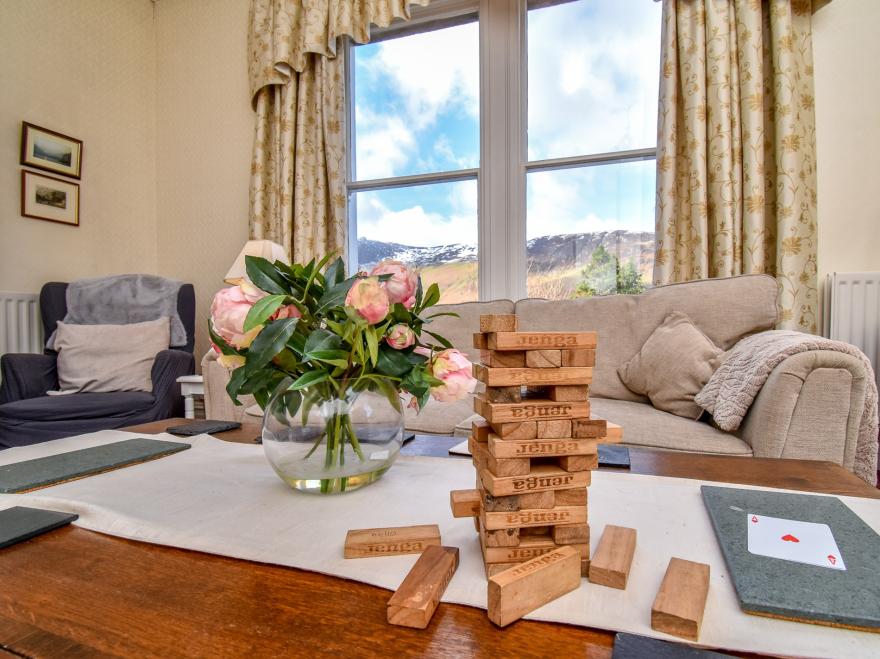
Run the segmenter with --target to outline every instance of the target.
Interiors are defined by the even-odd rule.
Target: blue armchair
[[[187,334],[187,345],[158,352],[152,370],[153,392],[78,393],[60,396],[48,396],[45,392],[58,388],[56,353],[46,350],[45,354],[7,354],[0,357],[0,449],[33,444],[72,435],[117,428],[183,415],[183,404],[176,378],[194,373],[194,339],[195,299],[193,285],[185,284],[179,290],[177,309]],[[51,282],[43,286],[40,295],[40,305],[44,334],[48,338],[66,314],[66,283]]]

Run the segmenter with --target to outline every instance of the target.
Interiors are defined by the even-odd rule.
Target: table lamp
[[[245,261],[246,256],[262,257],[272,262],[279,260],[285,263],[289,264],[289,259],[286,250],[280,245],[274,242],[267,240],[249,240],[241,250],[230,269],[224,277],[224,281],[231,285],[236,285],[248,280]]]

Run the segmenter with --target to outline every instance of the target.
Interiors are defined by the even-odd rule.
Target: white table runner
[[[449,507],[449,490],[473,487],[474,473],[471,461],[445,458],[401,458],[380,482],[349,494],[326,497],[294,493],[273,473],[258,445],[236,444],[201,436],[191,439],[192,449],[161,459],[26,494],[0,496],[0,509],[15,505],[39,506],[80,514],[77,526],[126,538],[310,570],[395,589],[417,558],[413,556],[343,560],[342,549],[347,529],[433,523],[439,524],[444,544],[460,547],[461,563],[442,600],[486,608],[486,583],[478,543],[471,519],[452,519]],[[700,643],[708,646],[745,651],[814,656],[880,656],[880,635],[749,616],[741,612],[725,565],[700,496],[701,481],[596,471],[589,493],[589,515],[594,549],[607,522],[637,528],[639,541],[627,590],[619,591],[588,583],[534,612],[528,617],[676,640],[650,629],[650,608],[671,555],[711,564],[711,583]],[[118,431],[103,432],[0,452],[0,465],[138,436]],[[880,529],[880,501],[839,497],[875,530]],[[161,440],[188,441],[168,435],[157,435]]]

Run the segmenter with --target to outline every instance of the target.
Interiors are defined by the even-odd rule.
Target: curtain
[[[778,283],[779,327],[817,333],[817,263],[815,136],[810,0],[664,0],[657,166],[657,216],[654,279],[657,284],[751,273],[774,274]]]
[[[256,117],[250,188],[250,238],[274,240],[288,249],[293,262],[305,262],[332,252],[344,256],[346,245],[346,131],[344,39],[347,35],[359,43],[369,42],[369,24],[385,27],[395,18],[409,19],[409,2],[405,0],[251,0],[248,39],[250,89]],[[412,4],[427,5],[429,0],[416,0]]]

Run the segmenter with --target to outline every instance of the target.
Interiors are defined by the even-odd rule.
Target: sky
[[[528,157],[533,160],[647,147],[655,145],[660,29],[660,3],[643,0],[581,0],[528,12]],[[479,167],[479,58],[478,27],[475,23],[354,47],[356,180]],[[527,237],[619,229],[652,231],[654,226],[654,161],[650,161],[531,173],[527,177]],[[463,181],[355,194],[359,237],[420,246],[477,242],[477,181]]]

